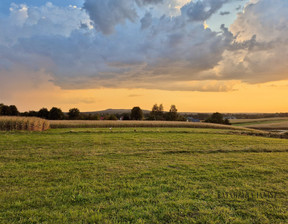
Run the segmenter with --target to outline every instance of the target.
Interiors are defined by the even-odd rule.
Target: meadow
[[[282,139],[243,135],[241,130],[196,128],[164,128],[158,127],[150,128],[136,127],[130,128],[71,128],[53,129],[43,132],[28,132],[20,131],[0,132],[0,223],[250,223],[287,223],[288,217],[288,139]]]

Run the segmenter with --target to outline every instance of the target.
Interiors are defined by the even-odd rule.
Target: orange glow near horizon
[[[16,92],[9,101],[3,103],[16,105],[21,112],[32,110],[38,110],[43,107],[50,108],[54,106],[61,108],[65,112],[74,107],[79,108],[81,112],[104,110],[109,108],[116,109],[130,109],[135,106],[139,106],[143,109],[150,110],[155,103],[164,105],[164,110],[168,110],[172,104],[175,104],[179,112],[216,112],[239,113],[241,112],[252,113],[256,112],[263,113],[288,112],[288,81],[280,81],[263,84],[251,85],[241,83],[234,86],[235,91],[223,92],[199,92],[177,91],[152,90],[142,89],[92,89],[70,90],[64,90],[51,84],[44,89],[28,90],[20,94]]]

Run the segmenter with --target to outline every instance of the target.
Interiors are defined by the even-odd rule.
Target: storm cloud
[[[238,80],[251,83],[257,83],[287,79],[288,57],[288,2],[280,0],[260,0],[252,4],[248,4],[243,12],[239,14],[231,27],[221,26],[220,32],[211,30],[203,25],[206,20],[217,14],[228,0],[215,1],[211,0],[195,1],[190,2],[177,0],[162,1],[158,0],[86,0],[82,8],[72,6],[66,7],[48,3],[39,7],[30,7],[24,4],[20,5],[12,4],[9,16],[0,19],[0,29],[5,31],[0,34],[0,76],[7,76],[11,72],[14,78],[20,69],[25,69],[25,74],[41,74],[45,73],[51,82],[64,89],[88,89],[104,87],[111,88],[135,88],[198,91],[233,91],[231,80]],[[171,17],[175,10],[179,10],[177,15]]]

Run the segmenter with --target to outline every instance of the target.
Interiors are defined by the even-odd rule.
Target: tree
[[[104,118],[106,120],[118,120],[117,116],[114,114],[109,114],[111,115],[107,114]]]
[[[153,119],[156,120],[157,113],[159,110],[159,108],[157,104],[154,104],[152,108],[152,110],[150,114]]]
[[[38,117],[46,119],[50,118],[49,117],[49,112],[47,108],[43,108],[39,110],[38,113]]]
[[[9,105],[11,106],[5,105],[1,103],[0,106],[0,115],[11,116],[18,116],[19,114],[19,112],[16,106],[14,105]]]
[[[176,121],[178,117],[178,115],[177,110],[175,105],[171,105],[169,112],[168,111],[165,115],[166,120],[171,121]]]
[[[80,118],[84,120],[100,120],[100,118],[99,114],[94,114],[88,113],[90,114],[81,114]]]
[[[149,121],[150,120],[157,120],[157,113],[159,110],[159,108],[157,104],[154,104],[150,113]]]
[[[224,121],[223,115],[221,113],[215,112],[217,113],[213,113],[209,118],[205,120],[205,122],[212,123],[223,124],[230,125],[230,123],[228,119],[225,119]]]
[[[143,112],[140,107],[133,107],[131,111],[131,115],[129,116],[131,116],[131,120],[143,120]]]
[[[230,121],[228,121],[230,120],[226,118],[225,120],[224,118],[224,124],[227,125],[231,125]]]
[[[128,113],[123,113],[122,116],[122,120],[130,120],[130,114]]]
[[[99,114],[95,114],[91,116],[91,119],[94,120],[100,120],[100,115]]]
[[[162,104],[160,104],[158,110],[158,111],[161,115],[161,112],[163,115],[164,109],[164,108]]]
[[[50,120],[60,120],[64,118],[64,114],[60,108],[53,107],[49,112],[49,116],[48,116]]]
[[[80,118],[80,113],[79,109],[75,108],[73,108],[69,110],[68,114],[68,118],[72,120],[75,120]]]
[[[10,114],[8,115],[14,116],[18,116],[19,114],[19,112],[16,106],[14,105],[10,105],[9,108]]]
[[[175,105],[171,105],[169,112],[173,113],[177,113],[178,110],[177,110]]]
[[[5,105],[1,103],[0,103],[0,115],[2,115],[2,107]]]
[[[38,112],[33,110],[28,112],[27,112],[26,116],[33,117],[37,117],[38,116]]]
[[[152,108],[152,110],[150,114],[150,120],[164,120],[164,109],[162,104],[159,105],[159,106],[156,104],[154,104]]]
[[[2,105],[1,108],[1,115],[9,116],[10,114],[10,107],[6,105]]]

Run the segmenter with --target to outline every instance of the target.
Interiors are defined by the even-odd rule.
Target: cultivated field
[[[287,223],[288,217],[288,140],[282,139],[238,135],[241,131],[219,129],[165,128],[105,128],[53,129],[43,132],[0,132],[0,223],[248,223]]]
[[[120,128],[121,127],[161,127],[166,128],[164,127],[177,128],[204,128],[223,129],[244,130],[248,130],[242,127],[236,127],[228,125],[224,125],[208,123],[181,122],[173,121],[123,121],[95,120],[96,121],[90,120],[58,120],[56,121],[50,121],[50,124],[51,128],[99,128],[103,127],[105,128],[116,127]]]
[[[22,117],[4,116],[0,116],[0,131],[8,131],[19,130],[38,131],[44,131],[48,129],[49,129],[49,121],[40,118],[32,117]]]
[[[248,126],[247,127],[263,130],[288,130],[288,121],[283,121],[281,122],[277,122],[273,123],[275,122],[268,124],[260,124]]]
[[[251,119],[229,119],[230,123],[234,124],[238,124],[253,123],[259,123],[272,122],[276,122],[287,121],[288,119],[287,117],[282,117],[278,118],[274,117],[275,118],[267,118]]]
[[[288,118],[265,118],[261,119],[231,119],[230,122],[231,122],[233,126],[243,127],[259,129],[264,130],[288,130]]]

